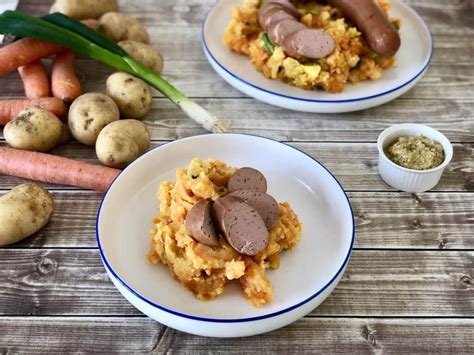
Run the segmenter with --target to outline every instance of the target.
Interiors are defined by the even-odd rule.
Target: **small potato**
[[[148,33],[145,29],[136,19],[118,12],[110,12],[101,16],[98,22],[99,26],[98,28],[101,33],[113,41],[118,42],[124,40],[131,40],[144,43],[150,43],[150,38]]]
[[[53,212],[54,204],[53,198],[49,192],[43,188],[35,184],[22,184],[12,189],[11,191],[0,197],[0,246],[11,244],[19,241],[35,233],[45,226],[50,219]]]
[[[20,112],[12,121],[8,122],[4,128],[4,136],[8,144],[14,148],[19,149],[44,152],[53,148],[59,143],[62,133],[62,128],[63,124],[55,115],[48,111],[37,107],[31,107]]]
[[[106,82],[106,87],[107,93],[116,103],[122,116],[129,118],[140,118],[146,115],[150,111],[152,98],[151,91],[148,85],[142,80],[126,73],[118,72],[109,76]]]
[[[141,121],[130,119],[126,119],[110,123],[100,133],[96,143],[96,153],[99,160],[106,166],[118,168],[123,168],[147,150],[150,145],[150,139],[148,131],[145,125]]]
[[[159,74],[163,71],[163,59],[161,55],[158,50],[151,46],[147,44],[129,40],[128,40],[118,42],[118,45],[123,49],[134,59],[138,62],[147,67],[156,73]]]
[[[94,145],[101,130],[111,122],[119,120],[120,116],[119,110],[114,101],[109,96],[99,93],[87,93],[80,96],[74,101],[69,110],[68,119],[69,128],[72,135],[77,141],[87,145]]]
[[[118,11],[118,7],[117,0],[57,0],[52,6],[49,13],[59,12],[78,20],[87,19],[91,18],[96,19],[100,17],[105,13],[109,12]]]

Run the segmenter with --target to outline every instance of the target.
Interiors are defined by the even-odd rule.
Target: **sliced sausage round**
[[[256,209],[236,198],[226,196],[216,201],[214,205],[214,218],[217,219],[222,232],[229,244],[238,252],[247,255],[255,255],[265,249],[268,243],[268,230],[262,218]]]
[[[283,7],[292,15],[297,19],[300,17],[299,13],[295,5],[288,0],[265,0],[264,5],[269,4],[277,4]],[[263,9],[263,5],[262,8],[260,9]]]
[[[256,190],[262,192],[267,192],[267,182],[263,174],[259,171],[255,169],[248,167],[244,167],[237,170],[231,178],[229,179],[227,189],[231,192],[239,190]]]
[[[229,209],[232,204],[239,202],[242,202],[238,198],[230,196],[231,195],[227,195],[222,197],[215,201],[213,205],[211,210],[211,214],[215,227],[220,233],[224,234],[225,227],[223,224],[224,220],[224,216],[227,209]]]
[[[304,57],[314,59],[324,58],[334,50],[335,46],[335,42],[333,38],[329,33],[316,29],[304,29],[297,32],[290,34],[283,42],[282,46],[285,52],[290,56],[296,58]]]
[[[297,32],[306,28],[306,26],[300,22],[294,19],[286,19],[279,22],[273,24],[269,26],[268,31],[268,35],[271,42],[276,44],[281,45],[286,37],[295,32]]]
[[[218,236],[213,225],[211,214],[211,210],[213,203],[211,199],[204,199],[195,204],[188,213],[185,222],[185,227],[188,234],[192,236],[195,240],[204,244],[215,246],[219,246]]]
[[[399,35],[392,26],[389,20],[373,0],[361,0],[357,1],[349,0],[328,0],[329,4],[337,8],[354,23],[357,27],[364,35],[370,48],[376,52],[386,57],[392,57],[399,49],[401,42]]]
[[[271,196],[267,194],[258,191],[246,190],[239,190],[231,193],[227,196],[230,196],[238,198],[252,207],[256,209],[264,221],[266,226],[269,230],[274,227],[277,223],[279,219],[279,209],[277,201]]]
[[[278,4],[272,3],[266,3],[259,9],[258,14],[258,21],[261,27],[264,28],[263,25],[263,24],[268,16],[266,14],[268,11],[276,9],[284,9],[283,7]]]
[[[262,14],[260,24],[262,28],[266,31],[268,30],[269,26],[280,21],[287,19],[294,19],[294,16],[289,13],[285,8],[276,4],[270,4],[269,5],[274,7],[270,9]]]

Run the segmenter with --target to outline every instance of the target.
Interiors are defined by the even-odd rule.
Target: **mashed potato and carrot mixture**
[[[278,269],[280,262],[280,255],[282,251],[293,248],[300,239],[302,225],[288,203],[279,203],[280,220],[269,232],[269,241],[267,247],[261,252],[254,256],[240,254],[230,246],[224,238],[220,238],[218,248],[200,243],[187,234],[185,224],[186,215],[198,201],[209,198],[215,200],[227,194],[227,182],[236,170],[217,160],[204,161],[196,158],[192,160],[187,169],[177,169],[175,183],[167,181],[161,183],[157,195],[160,205],[159,212],[153,220],[153,227],[151,231],[151,246],[147,257],[148,261],[154,264],[162,263],[168,267],[175,278],[191,291],[200,300],[212,300],[222,293],[226,284],[234,279],[239,283],[245,297],[255,306],[262,306],[272,301],[272,287],[266,275],[266,269]]]
[[[248,56],[255,68],[267,78],[279,80],[300,88],[310,90],[321,89],[327,92],[335,93],[342,92],[347,82],[354,84],[366,80],[376,80],[380,78],[383,70],[394,67],[396,63],[395,57],[386,58],[370,49],[358,29],[354,27],[345,19],[337,8],[315,1],[300,2],[296,5],[300,16],[300,20],[306,27],[327,31],[334,39],[336,43],[335,49],[329,56],[319,59],[295,59],[286,55],[280,46],[269,44],[265,34],[259,24],[258,18],[259,0],[244,0],[242,5],[233,9],[232,18],[225,32],[223,39],[224,43],[235,52]],[[387,14],[390,6],[387,0],[375,0],[383,12]],[[395,29],[399,27],[399,20],[390,20]]]

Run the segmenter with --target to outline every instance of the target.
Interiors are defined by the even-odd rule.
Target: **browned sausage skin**
[[[348,17],[364,35],[370,48],[374,51],[386,57],[393,57],[399,48],[401,43],[399,35],[392,26],[386,16],[373,0],[328,0],[329,4],[337,8],[342,12],[344,16]]]

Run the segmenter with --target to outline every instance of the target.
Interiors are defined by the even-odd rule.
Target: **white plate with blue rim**
[[[354,218],[349,200],[341,185],[327,168],[308,155],[290,146],[265,138],[240,134],[216,134],[196,136],[177,140],[154,149],[143,155],[126,168],[112,184],[103,199],[98,214],[96,231],[99,249],[106,270],[111,280],[124,297],[139,310],[153,319],[175,329],[202,336],[225,337],[249,336],[266,332],[285,326],[308,314],[328,296],[342,277],[350,256],[355,236]],[[150,245],[149,232],[152,226],[151,222],[159,207],[156,195],[159,184],[165,180],[175,181],[175,169],[186,167],[194,157],[219,159],[235,167],[251,166],[259,170],[267,177],[268,192],[278,201],[288,201],[304,225],[301,239],[294,249],[282,254],[280,268],[266,272],[273,287],[273,302],[260,308],[254,307],[245,299],[237,284],[229,285],[217,299],[205,302],[197,299],[170,275],[170,271],[163,265],[148,264],[145,257]]]
[[[280,81],[265,78],[261,73],[257,72],[246,56],[237,54],[223,44],[222,37],[231,18],[232,8],[240,5],[244,0],[218,0],[208,14],[203,24],[202,33],[202,44],[207,58],[214,69],[225,81],[238,90],[256,99],[269,104],[293,110],[318,113],[336,113],[357,111],[381,105],[395,99],[409,90],[422,78],[430,63],[433,52],[432,36],[426,24],[418,14],[401,0],[391,0],[390,16],[401,19],[400,35],[401,39],[401,46],[396,55],[397,67],[384,71],[380,79],[373,81],[366,81],[355,85],[347,84],[343,93],[329,93],[319,90],[305,90],[291,86]]]

